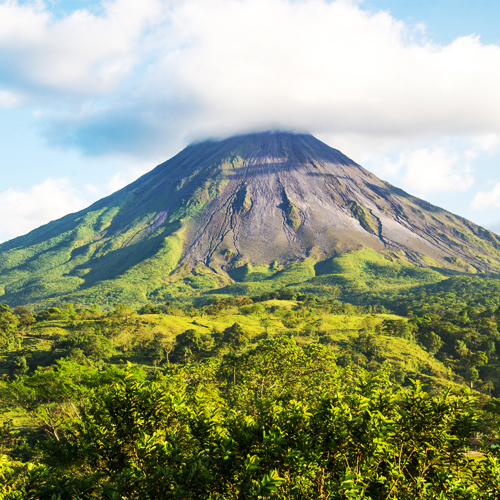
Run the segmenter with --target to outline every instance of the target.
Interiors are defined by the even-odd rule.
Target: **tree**
[[[98,361],[108,359],[114,354],[114,350],[111,341],[101,335],[89,332],[75,332],[68,335],[55,343],[54,347],[56,348],[65,350],[65,355],[78,359],[82,354],[87,358],[93,361]]]
[[[23,306],[17,306],[14,310],[14,314],[19,318],[20,324],[21,324],[23,328],[27,329],[32,325],[35,320],[35,318],[32,311],[27,308]]]
[[[55,307],[51,307],[47,309],[42,311],[36,315],[36,321],[39,322],[47,321],[57,319],[59,319],[62,313],[62,312],[59,308]]]
[[[25,356],[17,356],[14,360],[11,367],[11,373],[14,378],[20,377],[21,376],[25,374],[29,371],[29,367],[27,363],[26,358]]]
[[[155,364],[159,364],[166,360],[169,365],[169,355],[173,349],[175,345],[175,343],[169,340],[162,335],[156,334],[155,335],[152,341],[148,346],[147,351],[149,357]]]
[[[228,348],[234,353],[240,351],[246,347],[248,343],[248,333],[244,331],[242,327],[238,323],[234,323],[234,324],[227,328],[221,333],[216,333],[214,336],[217,349]]]
[[[443,345],[443,342],[440,336],[431,331],[426,334],[419,337],[419,339],[421,342],[430,353],[434,355],[440,350]]]
[[[185,363],[201,361],[208,353],[211,347],[211,337],[205,334],[202,334],[193,329],[190,329],[178,335],[175,339],[176,343],[172,351],[172,361],[176,363]]]
[[[473,384],[479,379],[479,373],[477,368],[488,363],[488,358],[486,354],[480,351],[476,352],[469,350],[463,341],[457,341],[457,345],[456,350],[459,357],[460,367],[466,378],[469,381],[471,390],[473,388]]]
[[[219,377],[224,383],[224,392],[227,392],[229,400],[241,405],[254,408],[262,403],[285,401],[300,397],[314,398],[323,387],[337,377],[338,369],[334,362],[335,357],[331,348],[320,344],[310,344],[303,348],[298,346],[293,338],[281,337],[274,339],[266,339],[261,341],[256,348],[237,356],[233,354],[224,357],[220,367]]]
[[[81,419],[81,413],[88,402],[88,398],[93,397],[98,387],[106,387],[118,379],[119,375],[123,373],[122,368],[115,368],[102,370],[92,367],[84,367],[70,360],[58,360],[56,365],[45,369],[39,368],[31,375],[22,375],[10,383],[0,383],[0,400],[5,409],[15,408],[22,409],[31,420],[33,425],[37,427],[43,434],[50,436],[58,442],[73,432],[72,425]]]
[[[130,307],[125,304],[120,303],[115,303],[113,306],[114,308],[110,315],[115,319],[120,322],[125,322],[131,318],[136,315],[136,311]]]
[[[18,317],[14,315],[9,306],[0,303],[0,349],[7,350],[14,349],[20,347],[20,340],[19,329],[20,321]]]
[[[148,303],[139,310],[139,314],[143,315],[148,314],[161,314],[161,309],[160,309],[156,306],[150,303]]]
[[[382,330],[384,334],[389,336],[400,337],[409,340],[414,340],[414,334],[416,329],[415,325],[407,321],[403,320],[384,319],[382,323]]]

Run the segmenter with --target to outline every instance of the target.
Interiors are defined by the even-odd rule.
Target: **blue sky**
[[[479,35],[484,43],[500,44],[500,32],[497,25],[500,18],[500,2],[496,0],[364,0],[362,8],[373,11],[382,10],[388,11],[396,18],[410,24],[425,23],[428,36],[437,43],[444,44],[450,43],[457,37],[474,34]]]
[[[4,241],[85,206],[125,185],[195,140],[274,128],[308,131],[337,148],[384,179],[422,198],[500,232],[500,35],[500,2],[495,0],[192,0],[28,1],[0,1],[0,241]]]

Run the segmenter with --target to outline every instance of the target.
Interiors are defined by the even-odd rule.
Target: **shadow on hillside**
[[[112,279],[122,274],[136,265],[155,255],[160,248],[165,238],[164,234],[155,237],[143,240],[126,247],[113,250],[101,257],[94,258],[74,268],[68,275],[81,277],[85,282],[79,289],[85,289],[90,287],[99,282]],[[78,273],[90,268],[91,270],[82,275]]]

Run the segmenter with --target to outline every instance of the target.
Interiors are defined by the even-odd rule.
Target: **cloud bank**
[[[45,3],[28,4],[9,1],[0,4],[0,56],[5,63],[1,69],[2,93],[14,92],[44,109],[43,119],[50,124],[45,132],[52,141],[75,146],[90,154],[118,151],[138,155],[162,148],[166,141],[198,139],[208,136],[217,137],[251,130],[282,128],[343,136],[352,134],[396,140],[419,136],[500,133],[500,102],[496,96],[500,85],[500,46],[482,44],[477,36],[462,37],[443,47],[427,40],[420,26],[410,27],[383,12],[367,14],[357,2],[314,0],[145,0],[118,0],[103,3],[97,14],[83,9],[61,18],[54,18]]]

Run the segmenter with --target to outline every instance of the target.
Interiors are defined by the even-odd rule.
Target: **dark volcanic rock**
[[[219,143],[221,150],[238,151],[237,158],[225,172],[226,182],[219,195],[208,204],[197,218],[186,245],[184,256],[212,267],[224,266],[227,262],[226,254],[253,263],[287,262],[308,256],[323,258],[368,246],[381,252],[387,250],[404,254],[410,261],[424,266],[433,260],[445,265],[462,260],[462,267],[470,265],[479,270],[497,269],[499,241],[496,235],[446,211],[408,194],[381,180],[339,152],[311,136],[282,133],[263,133],[233,138]],[[490,253],[495,253],[495,262],[489,262]]]

